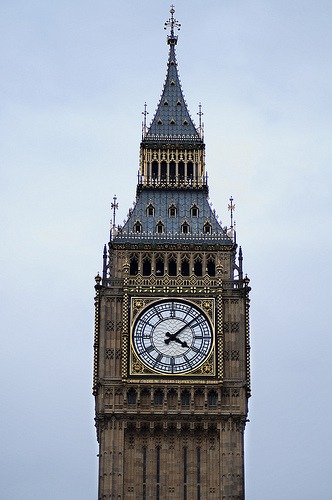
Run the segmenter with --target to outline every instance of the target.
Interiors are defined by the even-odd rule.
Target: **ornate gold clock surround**
[[[159,380],[165,377],[168,381],[176,379],[182,379],[188,377],[211,378],[215,378],[217,374],[216,343],[221,343],[221,332],[217,329],[216,310],[216,299],[213,297],[186,297],[184,302],[192,304],[196,308],[201,310],[209,319],[212,329],[212,346],[208,356],[199,366],[191,370],[181,374],[161,374],[146,366],[138,357],[133,346],[132,339],[132,334],[133,326],[137,318],[145,308],[159,302],[166,298],[162,296],[157,297],[145,296],[132,296],[129,298],[130,304],[130,317],[128,318],[130,323],[129,336],[129,342],[125,342],[124,359],[129,359],[127,374],[129,378],[134,377],[137,382],[137,377],[152,378],[158,377]],[[178,295],[173,297],[167,297],[167,299],[182,300]]]

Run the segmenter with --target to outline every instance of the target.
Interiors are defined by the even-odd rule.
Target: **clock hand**
[[[169,337],[163,341],[166,342],[164,343],[169,344],[169,342],[173,340],[178,341],[177,336],[197,319],[198,316],[197,316],[187,323],[177,331],[178,332],[172,333],[166,332],[166,336]]]
[[[169,344],[170,341],[174,341],[182,345],[182,347],[188,347],[188,344],[184,341],[182,341],[176,337],[175,338],[175,334],[171,334],[168,332],[166,332],[166,334],[168,337],[165,341],[166,344]]]
[[[180,344],[181,344],[182,347],[188,347],[188,344],[184,341],[179,340],[181,339],[175,338],[173,339],[171,339]]]

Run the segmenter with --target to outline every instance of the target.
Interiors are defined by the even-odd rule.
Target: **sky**
[[[2,327],[0,358],[1,421],[0,498],[6,500],[85,500],[97,499],[97,452],[92,394],[92,367],[94,276],[101,271],[103,245],[109,240],[110,204],[115,193],[118,199],[117,223],[121,224],[134,200],[144,102],[152,120],[166,75],[167,47],[163,24],[169,17],[169,1],[62,0],[13,0],[0,2],[0,161],[1,219],[0,268]],[[328,500],[332,499],[331,450],[332,375],[331,302],[331,256],[332,65],[331,0],[177,0],[175,16],[182,25],[176,52],[183,89],[192,117],[197,122],[198,103],[202,103],[211,201],[224,225],[229,224],[228,199],[234,196],[237,240],[243,249],[245,271],[251,279],[252,394],[246,431],[246,500]]]

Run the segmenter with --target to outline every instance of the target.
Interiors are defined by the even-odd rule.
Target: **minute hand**
[[[170,340],[175,340],[178,335],[190,325],[195,321],[197,320],[198,316],[197,316],[191,320],[183,326],[177,332],[173,333],[166,333],[167,337],[170,337],[167,339],[165,339],[165,344],[169,344]]]

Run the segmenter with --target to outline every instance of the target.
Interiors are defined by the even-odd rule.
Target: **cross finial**
[[[143,129],[142,131],[143,135],[143,139],[146,135],[147,129],[147,114],[148,116],[149,112],[147,112],[147,104],[145,101],[144,107],[144,111],[142,113],[144,117],[143,120]]]
[[[113,211],[113,222],[111,230],[111,240],[112,240],[116,233],[116,210],[117,210],[119,206],[117,202],[117,196],[115,195],[114,194],[113,201],[111,204],[111,208]]]
[[[202,105],[203,104],[199,103],[199,112],[197,114],[199,117],[199,130],[202,140],[203,138],[204,133],[203,128],[202,117],[204,113],[202,111]]]
[[[228,210],[230,210],[231,221],[229,222],[231,222],[230,227],[233,228],[233,213],[235,209],[235,204],[233,204],[233,202],[234,200],[232,196],[231,196],[229,200],[230,202],[230,204],[228,206]]]
[[[172,3],[170,10],[171,17],[170,17],[168,21],[165,22],[164,27],[165,31],[169,26],[170,30],[170,36],[167,37],[168,44],[174,44],[174,46],[177,42],[177,36],[174,35],[174,29],[180,30],[181,25],[174,17],[175,9],[173,4]]]
[[[230,204],[228,204],[228,209],[231,213],[230,214],[230,228],[228,232],[227,233],[230,238],[236,243],[236,239],[235,220],[233,223],[233,213],[235,209],[235,204],[233,204],[234,199],[233,199],[232,195],[229,200],[230,202]]]

